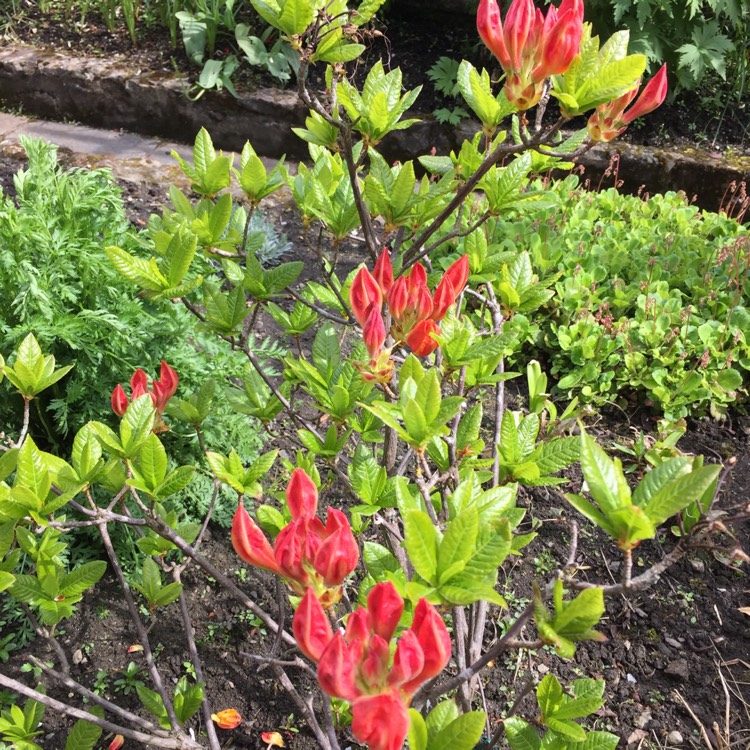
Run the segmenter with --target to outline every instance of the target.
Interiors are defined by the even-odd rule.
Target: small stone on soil
[[[691,559],[689,562],[692,569],[696,572],[701,573],[705,573],[705,564],[702,560],[696,559]]]
[[[667,736],[667,742],[671,745],[681,745],[683,742],[683,737],[679,731],[674,730],[670,732]]]
[[[687,680],[689,675],[689,667],[687,661],[684,659],[676,659],[668,664],[664,673],[682,680]]]

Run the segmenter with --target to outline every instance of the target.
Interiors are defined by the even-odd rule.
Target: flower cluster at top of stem
[[[148,393],[153,403],[157,413],[157,419],[153,432],[160,432],[168,429],[161,417],[168,402],[177,390],[178,384],[178,376],[174,369],[162,359],[160,370],[160,379],[153,380],[151,391],[148,390],[148,379],[146,373],[140,368],[136,369],[130,380],[131,395],[129,400],[121,384],[116,386],[111,395],[111,403],[113,411],[121,418],[125,413],[130,403]]]
[[[439,674],[448,662],[451,652],[451,639],[442,618],[434,607],[424,599],[420,599],[416,606],[411,627],[402,633],[393,652],[390,645],[404,609],[404,602],[391,582],[375,584],[367,598],[367,607],[360,607],[348,617],[345,629],[333,632],[327,616],[319,600],[308,590],[294,615],[293,632],[302,652],[318,665],[317,677],[322,689],[330,696],[347,700],[352,704],[352,732],[358,740],[369,745],[370,750],[401,750],[410,724],[408,709],[412,697],[421,684]]]
[[[233,519],[231,537],[234,549],[241,558],[252,565],[271,571],[284,579],[293,591],[300,596],[311,590],[323,607],[330,607],[342,597],[342,582],[357,567],[359,551],[348,520],[342,512],[329,507],[325,526],[317,517],[318,491],[312,480],[303,469],[295,469],[286,490],[287,504],[293,520],[278,533],[273,548],[262,531],[252,519],[240,501]]]
[[[583,0],[563,0],[558,9],[550,4],[546,17],[534,5],[533,0],[512,0],[503,25],[497,0],[480,0],[477,16],[477,29],[484,43],[498,59],[506,75],[505,92],[508,101],[523,111],[535,106],[541,99],[544,89],[544,81],[551,76],[565,72],[579,51],[583,30]]]
[[[390,356],[390,349],[383,349],[387,336],[382,307],[385,300],[392,319],[391,334],[397,343],[408,345],[417,356],[424,357],[436,350],[438,343],[433,334],[440,334],[438,323],[455,302],[467,283],[469,272],[469,262],[466,254],[454,262],[444,273],[433,294],[428,290],[426,270],[421,263],[417,263],[405,274],[394,280],[389,252],[386,247],[381,253],[372,273],[364,266],[356,275],[350,290],[350,303],[353,314],[362,327],[364,341],[370,357],[369,369],[362,372],[367,379],[383,383],[389,380],[393,366]]]
[[[639,92],[640,80],[631,91],[612,101],[599,106],[590,117],[587,123],[588,133],[592,140],[599,142],[609,142],[624,132],[628,124],[638,117],[650,113],[662,104],[666,96],[668,86],[667,79],[667,69],[666,62],[643,89],[635,104],[625,111]]]

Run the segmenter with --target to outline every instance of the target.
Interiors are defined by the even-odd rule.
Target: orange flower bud
[[[251,564],[278,574],[280,571],[272,548],[262,531],[255,523],[244,508],[243,504],[239,503],[232,522],[231,537],[232,544],[236,552],[242,559]]]
[[[406,707],[402,701],[393,694],[386,693],[378,695],[361,697],[354,702],[352,712],[352,732],[359,742],[368,744],[369,750],[401,750],[407,736],[410,724],[410,718]]]
[[[379,286],[384,298],[387,295],[393,285],[394,281],[392,265],[390,257],[389,249],[387,246],[382,249],[374,268],[373,275]]]
[[[373,306],[363,327],[363,339],[371,360],[375,362],[382,351],[382,348],[386,338],[386,331],[380,308]]]
[[[152,387],[154,404],[159,414],[163,413],[167,403],[177,390],[178,384],[178,377],[176,372],[162,359],[160,373],[160,379],[153,382]]]
[[[354,676],[355,660],[351,648],[345,641],[341,631],[337,631],[322,654],[318,664],[318,680],[321,687],[328,695],[352,701],[359,693],[354,682]]]
[[[299,605],[294,615],[293,622],[293,634],[301,651],[314,662],[318,662],[323,652],[333,636],[332,628],[321,604],[311,588],[308,588]]]
[[[451,639],[443,620],[433,605],[423,598],[417,603],[411,629],[415,634],[424,654],[424,666],[420,674],[402,686],[402,690],[410,695],[424,682],[439,674],[447,664],[451,654]]]
[[[129,404],[129,402],[124,390],[120,384],[118,384],[113,391],[111,397],[111,403],[114,413],[118,416],[122,417],[125,413]]]
[[[242,717],[235,709],[231,708],[229,709],[225,709],[214,714],[211,714],[211,718],[218,727],[222,729],[233,729],[239,726],[242,722]]]
[[[124,743],[124,736],[119,734],[114,737],[114,738],[108,747],[108,750],[119,750],[123,747]]]
[[[623,114],[623,123],[628,124],[638,117],[642,116],[651,112],[660,106],[663,102],[666,96],[668,88],[667,73],[667,67],[665,62],[656,74],[644,88],[634,105]]]
[[[327,538],[320,545],[314,557],[314,566],[317,572],[321,575],[326,586],[331,587],[339,586],[350,573],[355,569],[359,559],[359,549],[353,534],[348,520],[342,512],[334,508],[329,508],[326,527]]]
[[[416,356],[421,357],[427,356],[433,352],[438,348],[438,343],[432,336],[433,332],[439,334],[440,330],[436,323],[430,319],[422,321],[416,325],[408,335],[406,341]]]
[[[364,325],[370,310],[371,306],[380,307],[382,304],[383,296],[379,285],[367,268],[363,267],[356,275],[350,289],[350,306],[355,317],[361,326]]]
[[[403,600],[396,590],[391,581],[376,584],[369,593],[367,599],[367,610],[370,614],[373,632],[380,636],[386,641],[390,641],[397,627],[404,609]]]
[[[314,482],[302,468],[297,468],[292,473],[291,479],[287,486],[286,497],[288,506],[293,519],[306,517],[311,518],[315,516],[317,510],[318,498],[318,492]]]

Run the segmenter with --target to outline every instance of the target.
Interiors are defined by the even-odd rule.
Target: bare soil
[[[492,731],[529,679],[540,679],[548,670],[565,680],[589,675],[607,680],[606,705],[595,718],[595,727],[617,733],[622,748],[699,748],[721,750],[750,747],[750,618],[738,609],[750,605],[750,584],[746,572],[727,565],[708,549],[681,560],[651,590],[629,599],[610,598],[601,628],[608,641],[579,645],[575,660],[563,661],[547,649],[516,654],[499,661],[485,674],[484,693]],[[316,745],[288,698],[268,672],[259,670],[242,652],[267,653],[273,640],[235,602],[193,565],[184,577],[213,709],[236,708],[246,720],[237,730],[222,733],[229,747],[262,749],[261,731],[280,730],[291,750],[312,750]],[[583,579],[608,583],[617,579],[620,555],[603,534],[589,527],[554,489],[536,488],[520,492],[520,502],[528,507],[525,531],[538,524],[538,535],[523,557],[506,568],[505,575],[515,582],[513,590],[501,590],[509,602],[511,614],[519,612],[529,600],[533,579],[545,580],[568,556],[570,520],[577,520],[581,530],[576,561]],[[140,679],[146,678],[142,655],[126,651],[137,639],[113,575],[108,574],[87,596],[75,617],[66,623],[62,642],[68,654],[82,657],[71,675],[84,684],[93,685],[98,673],[105,672],[105,696],[139,711],[136,697],[116,692],[114,684],[131,660],[143,668]],[[736,455],[737,463],[723,487],[720,506],[725,509],[747,505],[750,482],[750,417],[734,414],[727,422],[692,421],[680,446],[718,461]],[[276,616],[277,602],[272,578],[245,566],[233,552],[227,531],[213,525],[203,551],[220,569],[234,578],[245,592]],[[176,682],[188,657],[176,606],[162,609],[150,635],[168,685]],[[633,437],[632,428],[653,429],[653,417],[642,412],[625,420],[622,413],[604,415],[589,429],[608,447]],[[121,183],[131,219],[140,227],[166,194],[164,186]],[[675,544],[675,538],[667,531],[656,540],[637,547],[635,558],[636,574],[662,558]],[[50,750],[62,749],[69,722],[48,710],[41,744]],[[287,207],[280,203],[273,218],[283,222],[302,259],[315,266]],[[3,670],[18,678],[26,654],[49,657],[38,640],[13,654]],[[12,176],[20,166],[18,160],[0,156],[0,186],[12,195]],[[502,628],[510,614],[494,609],[486,635],[489,643]],[[291,673],[302,694],[313,694],[307,676]],[[748,545],[750,526],[745,520],[735,528],[739,540]],[[520,714],[533,718],[534,704],[528,697],[521,706]],[[580,490],[581,474],[570,471],[572,491]],[[334,490],[322,502],[342,502]],[[50,694],[65,698],[67,691],[51,687]],[[343,746],[356,744],[348,737]]]

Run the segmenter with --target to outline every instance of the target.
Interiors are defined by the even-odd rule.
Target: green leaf
[[[718,465],[711,465],[694,469],[690,474],[678,477],[665,486],[651,498],[643,510],[653,525],[657,526],[661,524],[695,500],[699,499],[715,480],[722,467]]]
[[[92,750],[97,743],[103,731],[101,727],[86,720],[80,718],[73,726],[66,740],[65,750]]]
[[[479,516],[475,507],[469,506],[463,510],[460,514],[449,523],[438,549],[437,574],[441,584],[449,580],[444,574],[453,568],[455,573],[461,572],[475,550],[479,524]],[[453,567],[458,563],[463,563],[458,570]]]
[[[462,714],[439,732],[430,743],[430,750],[473,750],[481,738],[486,719],[485,713],[480,711],[473,711]]]
[[[438,538],[438,532],[426,512],[419,510],[410,510],[403,517],[405,541],[404,542],[409,558],[418,574],[426,581],[434,585],[436,583]]]
[[[136,684],[136,690],[138,697],[145,708],[159,720],[160,724],[165,721],[168,722],[167,713],[160,695],[154,691],[141,684]]]
[[[165,478],[168,463],[166,452],[159,438],[152,432],[146,439],[139,451],[138,456],[138,470],[141,476],[145,479],[147,484],[150,489],[155,489]]]
[[[120,425],[120,437],[125,454],[131,456],[137,451],[150,434],[153,428],[156,416],[156,411],[150,394],[145,394],[130,403]]]
[[[459,717],[459,710],[454,700],[444,700],[433,708],[430,712],[427,718],[426,723],[430,739],[432,739],[443,729]]]
[[[70,572],[64,575],[60,583],[59,592],[62,596],[69,597],[77,596],[81,594],[100,580],[106,570],[107,564],[103,561],[92,561],[78,566]]]
[[[618,496],[618,488],[623,486],[625,482],[621,467],[616,465],[586,432],[582,430],[581,435],[581,452],[580,461],[582,471],[590,492],[592,496],[607,517],[611,512],[625,505]]]
[[[537,732],[534,727],[518,717],[513,716],[505,719],[503,723],[507,739],[510,746],[511,750],[540,750],[541,744],[541,740]]]
[[[174,582],[161,588],[151,602],[155,606],[165,606],[172,603],[178,599],[182,591],[183,587],[182,583]]]
[[[410,723],[408,738],[409,746],[410,750],[427,750],[427,742],[428,738],[427,727],[423,718],[419,712],[414,709],[409,709]]]

